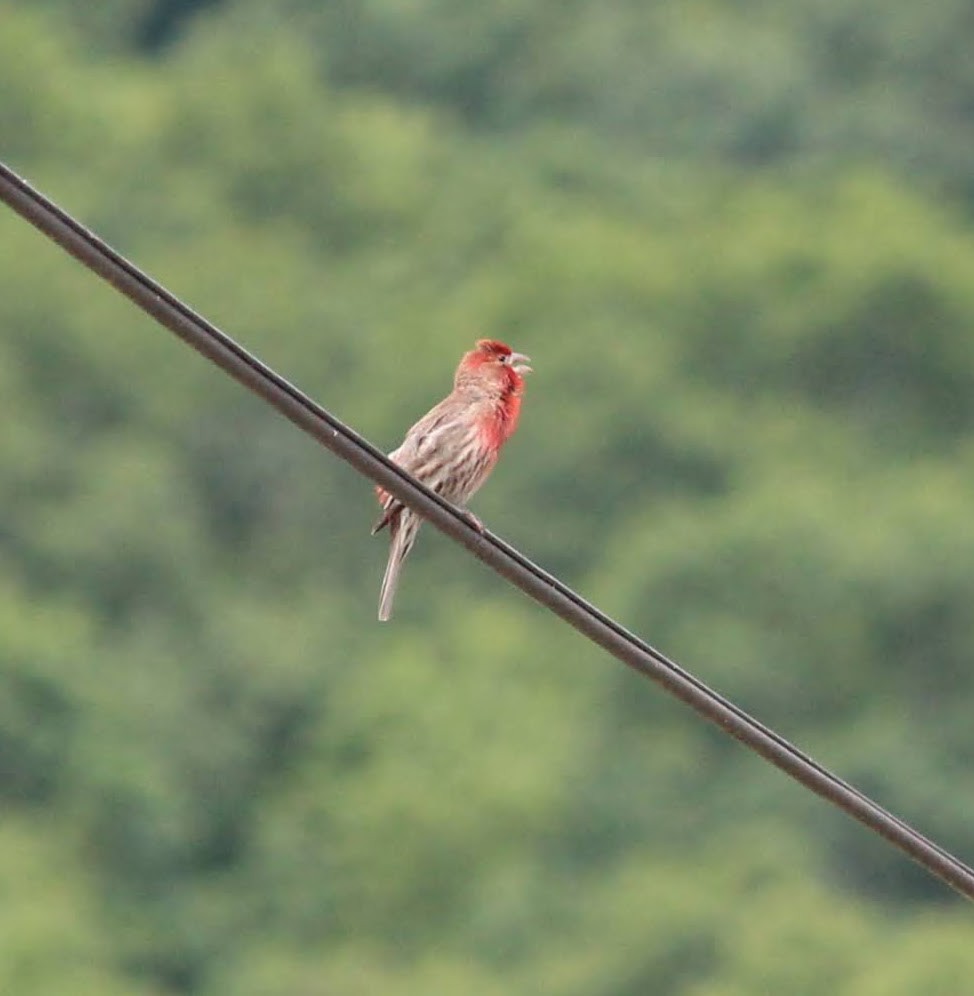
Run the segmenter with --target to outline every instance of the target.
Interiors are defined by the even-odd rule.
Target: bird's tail
[[[391,616],[400,573],[403,564],[414,544],[421,521],[416,515],[407,509],[403,509],[400,515],[390,523],[391,537],[389,556],[380,591],[378,617],[379,621],[387,621]]]

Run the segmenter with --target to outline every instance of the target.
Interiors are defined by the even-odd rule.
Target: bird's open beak
[[[520,353],[512,352],[508,359],[508,364],[519,374],[523,374],[532,372],[532,368],[530,365],[530,357]]]

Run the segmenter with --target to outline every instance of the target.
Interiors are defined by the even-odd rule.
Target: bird
[[[482,339],[462,357],[456,370],[452,391],[409,429],[401,445],[387,456],[391,460],[448,501],[459,506],[478,530],[483,531],[481,522],[466,510],[466,503],[483,484],[497,463],[500,450],[517,429],[525,383],[524,375],[532,371],[529,357],[494,339]],[[372,530],[372,536],[389,526],[390,550],[380,592],[378,615],[380,622],[390,619],[402,566],[416,540],[422,518],[379,485],[376,492],[382,511]]]

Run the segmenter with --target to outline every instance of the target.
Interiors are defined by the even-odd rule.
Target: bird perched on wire
[[[409,429],[402,444],[389,455],[390,459],[445,499],[465,509],[466,502],[481,487],[493,469],[501,449],[517,428],[524,385],[524,374],[531,372],[530,359],[500,341],[484,339],[463,356],[456,371],[452,392]],[[380,592],[378,619],[384,622],[390,618],[401,568],[414,543],[422,519],[381,487],[375,489],[383,510],[372,531],[373,535],[388,526],[391,534],[390,553]],[[470,514],[471,521],[482,530],[480,522]]]

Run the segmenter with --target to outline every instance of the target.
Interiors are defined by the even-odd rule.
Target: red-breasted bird
[[[524,374],[531,372],[530,359],[498,341],[484,339],[463,356],[456,371],[452,392],[409,429],[402,444],[388,457],[447,500],[465,509],[467,500],[482,486],[494,467],[501,448],[517,428],[524,386]],[[414,543],[422,519],[380,487],[375,490],[383,510],[372,531],[373,535],[389,525],[392,543],[380,593],[378,617],[383,622],[390,618],[401,568]],[[479,528],[479,521],[470,517]]]

